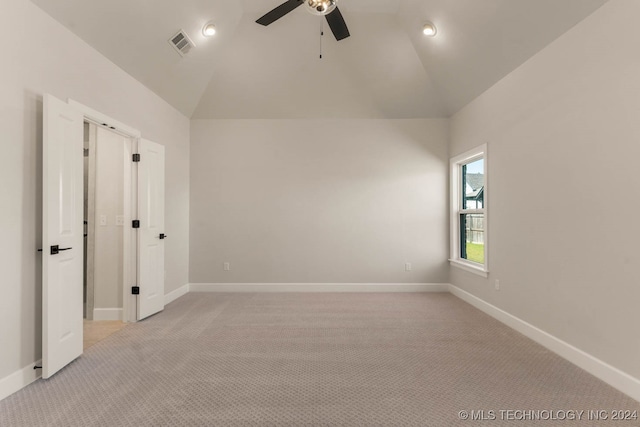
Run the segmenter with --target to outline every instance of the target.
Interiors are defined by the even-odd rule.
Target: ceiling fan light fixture
[[[216,34],[216,28],[214,24],[210,22],[209,22],[203,26],[202,33],[205,37],[211,37]]]
[[[426,22],[423,26],[422,28],[422,32],[425,36],[429,37],[433,37],[437,34],[437,30],[434,24],[430,22]]]
[[[336,7],[336,0],[305,0],[304,4],[306,8],[310,13],[315,15],[322,16],[327,15],[334,11]]]

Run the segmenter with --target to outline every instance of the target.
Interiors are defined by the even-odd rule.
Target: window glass
[[[482,209],[484,206],[484,159],[482,158],[462,166],[462,190],[461,192],[464,196],[462,203],[462,209]]]
[[[460,257],[467,260],[481,264],[484,264],[484,247],[484,214],[460,214],[461,219],[460,232],[461,236],[460,249]]]

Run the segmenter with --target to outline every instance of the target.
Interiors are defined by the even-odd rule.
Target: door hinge
[[[139,295],[140,293],[140,287],[138,286],[133,286],[132,289],[132,295]]]
[[[132,158],[133,162],[140,162],[141,158],[140,154],[138,153],[134,154],[133,154]]]
[[[132,223],[132,228],[140,228],[140,220],[133,220]]]

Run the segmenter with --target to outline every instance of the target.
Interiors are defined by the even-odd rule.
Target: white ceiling
[[[319,59],[321,18],[313,16],[300,7],[266,28],[253,21],[285,0],[107,0],[31,0],[115,63],[187,116],[194,118],[291,118],[314,117],[351,118],[412,118],[447,117],[465,105],[608,0],[340,0],[339,5],[351,33],[349,38],[337,43],[326,26],[323,41],[323,59]],[[197,45],[186,57],[180,57],[166,41],[180,29],[184,29]],[[436,38],[425,38],[419,30],[426,20],[434,22],[439,30]],[[219,30],[215,37],[206,40],[201,34],[201,27],[211,19]]]

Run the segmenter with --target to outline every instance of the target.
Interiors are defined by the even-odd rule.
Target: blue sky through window
[[[484,159],[481,159],[474,161],[466,165],[466,173],[484,173]]]

